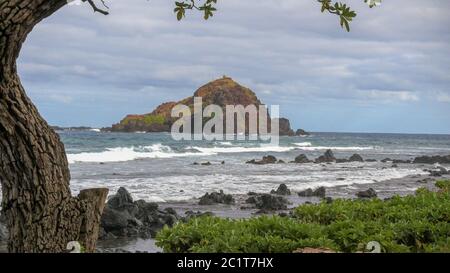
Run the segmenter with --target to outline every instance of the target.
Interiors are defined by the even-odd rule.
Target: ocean
[[[304,137],[281,137],[279,146],[265,146],[256,141],[174,141],[169,133],[108,133],[92,131],[59,131],[61,138],[65,145],[71,172],[71,188],[74,194],[83,189],[95,187],[108,187],[111,193],[115,193],[119,187],[126,187],[135,198],[155,202],[178,202],[200,197],[207,192],[222,190],[232,194],[245,194],[249,192],[268,192],[283,183],[295,191],[322,186],[350,188],[356,185],[366,184],[370,185],[408,176],[426,174],[422,165],[412,164],[400,164],[394,168],[379,161],[385,158],[398,159],[410,159],[422,155],[443,155],[450,154],[450,135],[375,134],[357,133],[317,133]],[[252,159],[258,159],[270,154],[286,162],[291,161],[300,154],[306,154],[310,160],[323,154],[327,149],[331,149],[337,158],[347,158],[356,152],[366,159],[375,159],[379,162],[328,164],[287,164],[253,165],[244,163]],[[210,166],[194,165],[206,161],[212,162]]]

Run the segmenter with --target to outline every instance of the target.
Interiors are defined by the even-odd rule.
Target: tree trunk
[[[87,251],[93,251],[98,234],[98,226],[106,198],[107,189],[83,190],[78,197],[72,197],[69,186],[70,175],[64,146],[57,135],[41,116],[26,94],[17,74],[16,63],[23,42],[36,24],[66,4],[67,0],[0,0],[0,179],[2,190],[2,211],[6,216],[9,232],[8,251],[13,252],[60,252],[65,250],[68,242],[79,241]]]

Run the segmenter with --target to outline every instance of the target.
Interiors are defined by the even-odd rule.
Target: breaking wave
[[[89,152],[74,154],[69,154],[67,155],[69,163],[84,162],[120,162],[146,158],[168,158],[177,157],[192,156],[209,155],[211,154],[204,153],[186,152],[182,153],[173,151],[170,147],[160,144],[155,144],[150,146],[128,147],[124,147],[108,148],[104,151],[98,152]]]

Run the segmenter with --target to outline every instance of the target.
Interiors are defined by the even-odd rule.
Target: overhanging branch
[[[100,13],[104,15],[108,15],[109,13],[108,9],[109,9],[107,5],[105,4],[104,0],[100,0],[102,4],[106,9],[99,8],[94,1],[95,0],[82,0],[82,2],[88,2],[93,9],[95,13],[96,12]]]

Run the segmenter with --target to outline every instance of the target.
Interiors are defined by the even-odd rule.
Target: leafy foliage
[[[217,0],[188,0],[184,1],[176,1],[175,6],[174,13],[175,11],[178,20],[182,20],[186,14],[186,10],[196,10],[200,11],[204,13],[204,19],[206,20],[213,16],[213,15],[216,10],[215,5],[217,4]],[[356,17],[356,12],[352,10],[347,4],[340,2],[335,2],[331,0],[316,0],[322,5],[321,9],[322,13],[326,11],[332,14],[338,15],[339,17],[341,27],[347,29],[345,30],[350,31],[350,27],[349,23]],[[368,4],[370,8],[377,6],[381,4],[381,0],[364,0],[364,2]]]
[[[331,0],[319,0],[319,1],[322,5],[321,11],[322,13],[326,11],[327,11],[332,14],[338,15],[340,19],[340,25],[348,31],[350,31],[349,22],[353,20],[354,17],[356,17],[356,12],[350,9],[347,5],[340,2],[336,2],[333,4]]]
[[[156,124],[157,125],[161,125],[165,123],[166,121],[165,117],[163,115],[155,114],[148,114],[146,115],[140,115],[128,116],[121,121],[122,126],[123,125],[127,125],[131,123],[140,123],[148,125],[152,125]]]
[[[156,124],[161,125],[165,123],[165,119],[164,116],[160,115],[156,115],[150,114],[151,115],[146,115],[143,120],[145,124],[149,125]]]
[[[234,220],[211,217],[192,219],[186,223],[181,223],[170,229],[166,227],[157,235],[157,245],[161,247],[167,252],[291,252],[299,248],[308,247],[325,247],[344,252],[352,252],[364,250],[368,242],[375,241],[380,243],[384,252],[450,252],[450,181],[440,181],[436,183],[439,191],[435,192],[424,189],[419,189],[414,196],[397,197],[384,201],[378,199],[366,200],[336,200],[330,204],[325,202],[318,204],[306,204],[294,209],[293,217],[265,216],[242,220]]]
[[[215,6],[213,5],[217,4],[217,0],[207,0],[201,1],[193,0],[189,0],[187,1],[175,2],[175,7],[174,11],[176,14],[178,20],[180,20],[184,18],[186,13],[186,10],[196,10],[200,11],[204,13],[204,19],[206,20],[213,16],[213,14],[216,10]],[[204,4],[200,4],[198,3],[203,3]]]
[[[206,20],[213,16],[216,10],[215,6],[219,0],[185,0],[183,1],[175,1],[175,6],[174,11],[176,15],[177,20],[182,20],[186,15],[186,10],[197,10],[203,13],[204,20]],[[327,11],[332,14],[338,15],[340,19],[340,25],[348,31],[350,31],[349,23],[356,17],[356,12],[352,10],[344,3],[340,2],[336,2],[332,0],[317,0],[322,6],[321,11],[323,12]],[[99,0],[103,7],[99,8],[95,2],[95,0],[80,0],[83,2],[88,2],[91,7],[93,8],[94,12],[98,12],[105,15],[109,15],[109,7],[106,5],[105,0]],[[381,5],[381,0],[364,0],[365,4],[366,2],[370,8]]]

